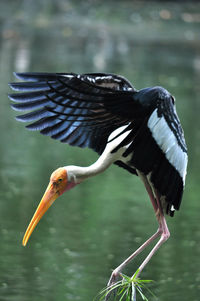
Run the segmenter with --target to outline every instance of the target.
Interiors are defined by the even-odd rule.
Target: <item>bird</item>
[[[11,107],[17,111],[26,112],[16,117],[19,122],[29,122],[26,128],[32,131],[38,131],[42,134],[70,145],[83,148],[87,147],[97,152],[99,156],[96,162],[86,167],[72,165],[57,168],[52,174],[46,190],[28,226],[23,238],[23,245],[26,245],[34,229],[44,214],[59,196],[86,180],[103,172],[113,164],[125,169],[128,175],[135,175],[142,181],[152,204],[158,224],[158,230],[113,271],[108,282],[108,286],[114,285],[125,266],[129,263],[151,243],[159,238],[139,267],[137,277],[163,243],[169,238],[170,234],[166,220],[167,215],[173,217],[175,212],[179,210],[185,185],[188,157],[186,144],[183,130],[176,112],[175,99],[166,89],[160,86],[149,87],[138,90],[123,76],[110,73],[87,73],[83,74],[69,73],[57,73],[26,72],[14,74],[18,80],[9,85],[15,92],[8,95],[11,100]]]

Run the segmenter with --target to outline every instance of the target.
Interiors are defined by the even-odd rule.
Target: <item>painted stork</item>
[[[22,122],[31,122],[26,127],[30,130],[38,130],[43,134],[73,146],[88,147],[94,150],[100,155],[98,160],[93,164],[87,167],[71,166],[60,167],[52,173],[49,184],[39,205],[27,229],[23,239],[23,245],[25,246],[31,234],[41,218],[47,210],[60,195],[87,179],[104,171],[113,163],[125,169],[130,173],[138,176],[143,182],[152,203],[158,223],[158,230],[132,254],[112,272],[108,285],[114,284],[121,270],[148,245],[158,237],[160,238],[139,268],[139,275],[156,251],[170,236],[166,221],[165,214],[172,216],[180,207],[185,181],[188,157],[183,131],[175,107],[175,98],[165,89],[158,86],[136,90],[127,79],[119,75],[98,73],[80,75],[72,73],[16,73],[15,76],[24,82],[11,83],[10,87],[18,93],[8,95],[14,103],[10,104],[15,111],[30,111],[15,118]]]

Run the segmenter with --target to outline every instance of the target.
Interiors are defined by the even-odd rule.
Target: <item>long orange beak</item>
[[[32,233],[36,226],[39,222],[42,217],[48,209],[58,197],[59,195],[56,188],[54,187],[52,182],[50,182],[45,192],[41,201],[36,210],[28,227],[23,238],[23,242],[22,243],[25,247]]]

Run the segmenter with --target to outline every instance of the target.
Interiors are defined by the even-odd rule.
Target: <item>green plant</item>
[[[144,280],[137,277],[137,276],[139,272],[139,268],[132,277],[130,277],[121,273],[120,276],[123,278],[114,284],[109,287],[104,288],[99,294],[100,296],[99,301],[108,300],[112,292],[113,294],[114,292],[114,300],[117,301],[136,301],[136,292],[138,292],[144,301],[148,301],[147,297],[144,295],[143,290],[147,290],[151,295],[155,297],[155,296],[147,286],[147,284],[152,282],[152,280]]]

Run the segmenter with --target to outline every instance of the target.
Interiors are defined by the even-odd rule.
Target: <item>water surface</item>
[[[103,174],[82,184],[59,198],[43,219],[33,234],[26,248],[20,246],[24,231],[48,183],[50,173],[59,166],[74,164],[84,166],[91,164],[97,159],[97,155],[91,151],[70,147],[36,133],[30,132],[14,120],[15,112],[11,111],[7,97],[9,90],[7,83],[14,80],[12,71],[101,72],[113,72],[127,77],[139,89],[146,86],[161,85],[168,89],[176,98],[177,110],[184,129],[189,153],[189,164],[187,182],[181,209],[174,218],[167,218],[172,237],[157,253],[142,273],[142,278],[155,280],[152,290],[160,301],[198,301],[200,290],[200,250],[199,203],[200,117],[199,85],[200,73],[199,4],[157,4],[129,1],[108,2],[104,1],[86,1],[82,3],[70,1],[9,1],[1,1],[0,22],[0,82],[1,100],[0,119],[1,133],[0,156],[0,233],[1,237],[0,256],[0,300],[19,301],[91,300],[106,284],[112,270],[154,232],[157,226],[151,205],[143,186],[138,179],[114,165]],[[135,259],[124,272],[131,276],[151,249],[149,249]]]

